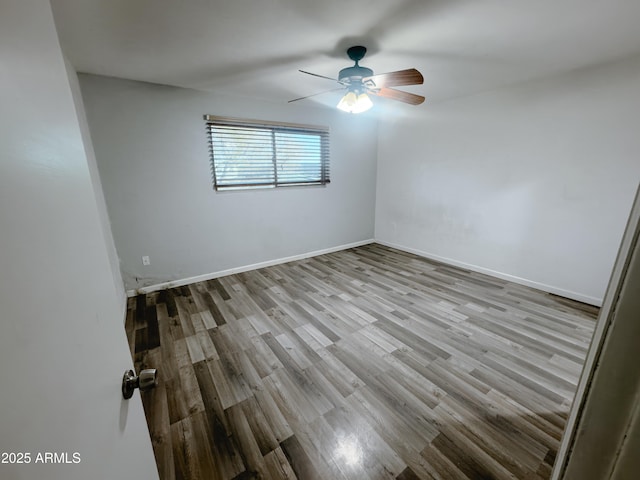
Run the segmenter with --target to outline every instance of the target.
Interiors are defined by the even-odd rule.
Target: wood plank
[[[322,480],[322,477],[318,473],[300,443],[295,436],[292,436],[280,443],[283,452],[296,476],[299,479],[306,479],[313,480],[315,479]]]

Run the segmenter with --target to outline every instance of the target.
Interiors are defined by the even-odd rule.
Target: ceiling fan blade
[[[341,87],[333,89],[324,91],[306,96],[297,98],[295,99],[289,100],[288,103],[290,103],[305,99],[319,95],[331,92],[340,90],[344,90],[344,87]]]
[[[335,82],[340,82],[338,81],[340,80],[329,77],[313,73],[301,70],[299,70],[299,72],[325,79],[331,80]]]
[[[422,74],[416,69],[413,68],[404,70],[380,74],[363,78],[362,81],[365,85],[375,88],[379,88],[399,86],[414,85],[422,84],[424,81]]]
[[[381,89],[368,90],[369,93],[386,98],[400,101],[409,104],[413,105],[417,105],[421,104],[425,101],[425,97],[407,92],[402,91],[390,88],[379,88]]]

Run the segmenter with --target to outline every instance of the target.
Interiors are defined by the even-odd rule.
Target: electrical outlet
[[[148,266],[150,265],[150,257],[148,256],[144,256],[143,255],[142,260],[143,265]]]

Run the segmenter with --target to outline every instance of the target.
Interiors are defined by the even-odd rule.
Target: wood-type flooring
[[[598,313],[596,308],[488,276],[452,267],[376,244],[361,247],[130,298],[126,328],[136,368],[158,368],[160,381],[156,389],[141,394],[161,479],[433,479],[548,479]]]

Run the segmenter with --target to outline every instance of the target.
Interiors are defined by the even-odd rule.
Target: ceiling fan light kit
[[[400,101],[412,105],[418,105],[424,102],[424,97],[392,88],[396,86],[418,85],[423,83],[423,77],[420,72],[415,69],[410,69],[374,75],[373,70],[359,65],[359,61],[363,58],[367,51],[364,46],[353,46],[346,51],[349,58],[354,61],[356,65],[340,70],[337,80],[324,76],[300,70],[301,73],[336,81],[348,90],[336,107],[343,111],[351,113],[361,113],[370,109],[373,105],[369,95],[374,95]],[[292,100],[288,103],[308,98],[319,94],[314,94]]]
[[[351,90],[341,99],[337,106],[337,108],[348,113],[361,113],[370,109],[374,104],[366,93],[358,93],[357,91]]]

